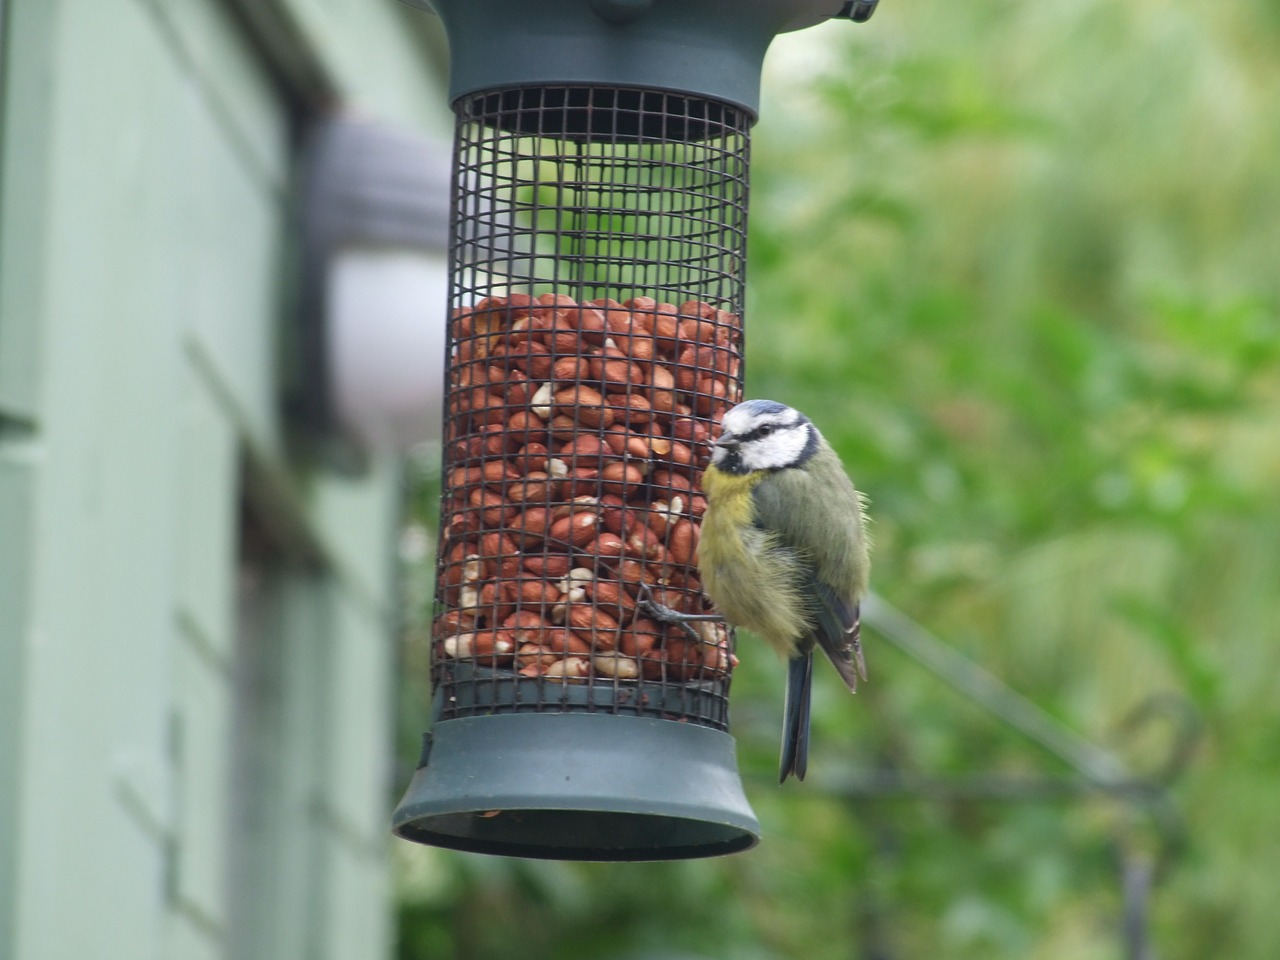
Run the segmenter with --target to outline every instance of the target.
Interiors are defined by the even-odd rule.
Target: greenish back
[[[804,469],[791,469],[779,471],[753,489],[757,524],[774,532],[782,543],[806,557],[812,564],[819,580],[832,590],[840,600],[851,604],[865,591],[869,566],[863,500],[846,474],[837,455],[825,440],[820,440],[819,448]]]

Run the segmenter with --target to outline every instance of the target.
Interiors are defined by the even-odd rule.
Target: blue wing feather
[[[862,529],[862,502],[836,461],[836,472],[816,480],[811,473],[799,470],[782,471],[769,481],[758,484],[753,492],[755,526],[775,537],[779,548],[794,552],[806,573],[798,587],[812,628],[800,643],[802,653],[819,645],[851,691],[866,674],[860,643],[859,577],[866,576],[851,559],[854,551],[865,551]],[[823,502],[824,497],[834,507],[824,519],[831,521],[827,526],[817,521],[811,512],[794,510],[795,503]],[[827,558],[823,568],[841,582],[836,586],[820,575],[812,559],[815,555]],[[832,543],[847,546],[847,551],[829,549]]]

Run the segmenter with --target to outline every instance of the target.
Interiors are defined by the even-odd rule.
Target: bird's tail
[[[784,725],[782,743],[780,771],[780,783],[793,773],[799,780],[803,780],[807,769],[807,759],[810,723],[810,709],[813,657],[811,651],[802,655],[794,656],[788,660],[788,679],[784,710]]]

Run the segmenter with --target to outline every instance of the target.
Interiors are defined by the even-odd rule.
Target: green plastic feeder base
[[[745,797],[737,769],[735,743],[729,734],[701,726],[662,719],[578,713],[529,713],[467,717],[437,722],[424,739],[423,757],[405,796],[393,815],[393,832],[406,840],[464,851],[528,858],[604,861],[667,860],[723,855],[749,849],[759,840],[759,825]]]

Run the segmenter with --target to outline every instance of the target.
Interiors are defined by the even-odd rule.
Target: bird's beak
[[[731,449],[735,448],[739,445],[739,441],[736,437],[722,436],[715,441],[715,446],[724,449]]]

